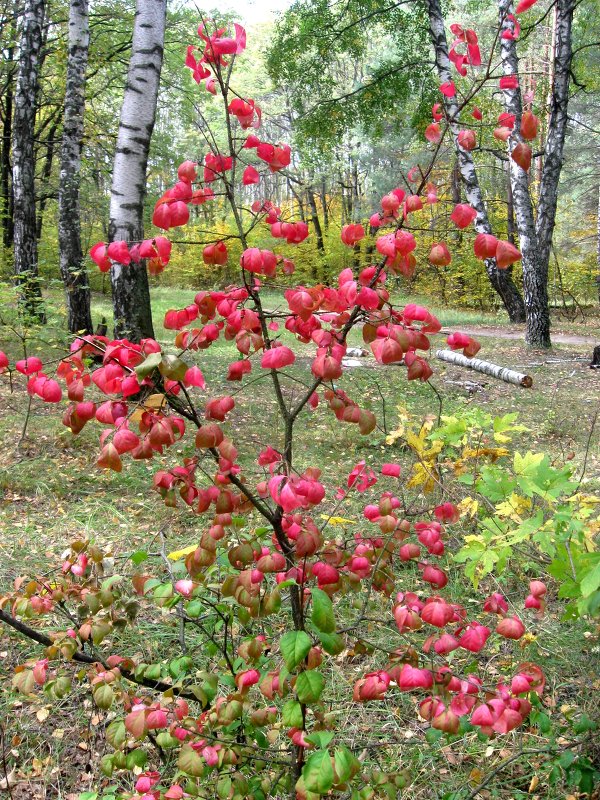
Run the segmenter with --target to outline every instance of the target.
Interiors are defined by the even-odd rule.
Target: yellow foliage
[[[197,545],[192,545],[182,549],[172,552],[167,555],[169,560],[176,561],[181,559],[193,552],[197,549]]]
[[[330,516],[326,514],[320,514],[321,518],[327,521],[327,523],[333,526],[343,526],[357,523],[355,522],[357,521],[337,516]]]
[[[506,500],[497,504],[495,508],[497,515],[501,518],[508,518],[517,523],[522,523],[522,513],[529,511],[532,507],[531,499],[512,493]]]
[[[472,518],[477,514],[479,507],[479,502],[471,497],[466,497],[458,503],[458,508],[462,516],[468,516]]]

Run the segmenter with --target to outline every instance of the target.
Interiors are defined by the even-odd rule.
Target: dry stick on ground
[[[475,358],[468,358],[462,354],[446,350],[437,350],[435,354],[438,359],[459,366],[465,367],[515,385],[519,385],[527,388],[531,387],[533,382],[531,376]]]

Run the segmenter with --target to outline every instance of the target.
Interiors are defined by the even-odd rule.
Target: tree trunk
[[[329,226],[329,211],[327,203],[327,199],[326,182],[324,176],[321,181],[321,188],[320,192],[321,202],[323,210],[323,217],[324,227],[326,231]]]
[[[14,228],[13,213],[13,195],[11,183],[11,145],[12,135],[14,80],[15,69],[12,65],[14,54],[14,48],[12,44],[7,50],[7,58],[6,63],[10,65],[7,70],[3,108],[2,155],[0,166],[0,192],[2,199],[1,213],[2,217],[3,245],[7,250],[12,248]]]
[[[38,206],[36,228],[36,236],[38,243],[41,238],[43,226],[43,219],[46,206],[47,200],[55,196],[54,192],[47,190],[51,177],[54,158],[55,146],[55,138],[59,125],[59,118],[52,125],[45,143],[46,147],[46,154],[44,160],[44,164],[39,182],[41,192],[38,197]]]
[[[288,177],[287,182],[289,191],[296,202],[298,206],[298,211],[301,221],[306,222],[305,215],[304,206],[302,198],[298,192],[296,192],[294,188],[290,179]]]
[[[19,58],[19,69],[14,104],[13,147],[13,164],[12,179],[14,198],[14,267],[24,309],[34,319],[41,323],[45,321],[38,271],[38,258],[36,232],[34,136],[40,55],[45,7],[44,0],[25,0]]]
[[[514,209],[511,180],[510,177],[510,167],[507,163],[507,179],[506,183],[507,201],[507,240],[514,245],[516,241],[516,237]]]
[[[65,289],[69,332],[93,333],[90,303],[90,290],[81,242],[80,200],[79,196],[82,140],[84,129],[85,87],[89,45],[89,31],[88,0],[71,0],[69,16],[69,40],[63,130],[61,146],[61,160],[59,190],[59,221],[58,225],[60,268]]]
[[[600,304],[600,184],[598,187],[598,198],[597,221],[597,270],[598,270],[596,278],[597,285],[598,291],[598,300]]]
[[[325,255],[325,248],[323,234],[318,212],[315,195],[312,186],[308,186],[306,190],[311,213],[311,219],[315,232],[317,243],[317,249],[321,255]]]
[[[131,56],[123,100],[114,162],[111,192],[109,235],[110,240],[140,241],[143,237],[143,205],[145,197],[146,171],[151,137],[154,125],[163,54],[166,8],[166,0],[137,0]],[[133,341],[154,336],[147,271],[144,262],[125,266],[115,263],[111,269],[115,336],[125,336]]]
[[[553,67],[554,80],[552,85],[551,106],[544,151],[544,161],[540,186],[537,213],[536,228],[541,260],[548,266],[556,217],[559,181],[563,163],[564,146],[568,119],[568,107],[572,54],[572,26],[575,0],[556,0],[556,38]]]
[[[540,248],[537,235],[528,172],[521,168],[510,155],[517,145],[524,142],[520,132],[523,109],[520,85],[516,88],[503,90],[506,111],[515,116],[515,124],[511,135],[507,143],[509,154],[509,173],[516,226],[519,237],[519,246],[522,256],[523,283],[526,312],[526,341],[531,347],[550,347],[550,320],[547,289],[549,249],[545,258]],[[519,75],[519,64],[516,47],[516,42],[512,39],[501,39],[502,68],[505,75]],[[509,28],[510,24],[505,17],[513,12],[512,0],[499,0],[500,24],[502,28]]]
[[[478,233],[493,233],[486,210],[473,159],[470,152],[460,147],[457,140],[460,127],[458,120],[458,106],[455,99],[443,96],[445,110],[451,132],[454,139],[461,175],[467,200],[478,213],[473,226]],[[517,323],[525,321],[525,308],[523,300],[508,270],[498,270],[495,259],[487,259],[484,263],[491,284],[502,300],[511,321]],[[444,22],[439,0],[427,0],[430,23],[430,35],[435,54],[437,71],[441,84],[452,80]]]
[[[436,350],[435,354],[438,359],[458,366],[462,366],[504,381],[513,384],[522,386],[529,389],[533,383],[531,376],[476,358],[469,358],[460,353],[447,350]]]

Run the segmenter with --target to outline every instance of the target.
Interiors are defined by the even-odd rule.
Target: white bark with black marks
[[[24,309],[31,317],[41,322],[45,321],[38,271],[38,253],[36,232],[34,132],[37,104],[38,86],[45,8],[45,0],[25,0],[22,19],[22,30],[19,48],[19,67],[14,102],[12,179],[14,202],[13,216],[14,222],[14,268]]]
[[[154,123],[163,55],[166,9],[166,0],[137,0],[134,26],[132,50],[121,111],[111,190],[109,240],[123,240],[130,242],[143,239],[143,205],[145,197],[147,162]],[[116,336],[125,336],[134,341],[154,335],[152,321],[147,271],[144,263],[132,264],[125,266],[116,263],[111,270],[111,277]]]
[[[542,259],[549,263],[553,232],[555,226],[559,181],[564,159],[564,146],[568,120],[568,105],[572,58],[572,28],[575,0],[556,0],[555,45],[554,51],[553,76],[550,99],[550,111],[544,153],[544,160],[540,186],[536,225],[536,229]]]
[[[14,20],[9,31],[10,42],[5,51],[4,64],[5,75],[4,94],[0,101],[2,105],[2,152],[0,162],[0,190],[1,204],[0,208],[3,246],[7,250],[12,249],[13,241],[13,197],[11,181],[11,157],[13,106],[13,102],[17,68],[14,62],[14,48],[13,40],[16,35]]]
[[[476,358],[469,358],[460,353],[446,350],[437,350],[435,354],[438,359],[452,364],[457,366],[461,366],[503,381],[509,383],[522,386],[529,389],[533,383],[531,376]]]
[[[573,0],[556,0],[556,41],[552,74],[551,101],[540,186],[537,220],[534,213],[529,175],[509,157],[510,177],[516,224],[522,258],[524,293],[527,317],[526,342],[533,347],[551,347],[548,296],[548,273],[553,231],[555,225],[560,175],[562,167],[566,131],[572,48],[572,21],[575,4]],[[514,130],[508,141],[509,154],[521,140],[520,124],[523,111],[520,87],[503,91],[506,110],[515,116]],[[502,71],[506,75],[518,75],[519,65],[516,42],[511,39],[501,39]],[[512,27],[505,17],[514,12],[512,0],[499,0],[500,23],[504,29]]]
[[[458,159],[458,164],[467,200],[478,213],[474,223],[475,230],[479,233],[493,233],[483,198],[472,154],[458,145],[458,135],[460,130],[458,105],[455,98],[449,98],[443,95],[443,103],[450,130],[454,140]],[[501,298],[512,322],[523,322],[525,318],[525,309],[522,297],[512,279],[511,270],[499,270],[494,259],[487,259],[484,264],[491,284]],[[439,0],[427,0],[430,24],[430,34],[435,56],[435,61],[440,84],[452,81],[451,65],[444,21]]]
[[[548,274],[548,259],[544,262],[541,256],[535,226],[535,222],[530,187],[529,175],[510,155],[518,144],[523,143],[531,145],[522,138],[520,131],[523,109],[520,85],[513,89],[504,89],[503,93],[506,111],[515,117],[514,128],[507,142],[509,157],[509,172],[515,221],[519,237],[519,248],[522,255],[523,285],[526,314],[526,341],[530,346],[550,347],[550,323],[547,288]],[[501,39],[501,53],[503,74],[508,76],[519,75],[519,63],[515,39]],[[506,15],[513,13],[512,0],[499,0],[500,25],[503,29],[511,27]]]
[[[68,44],[69,48],[67,66],[59,190],[59,222],[58,226],[60,267],[65,289],[69,332],[74,333],[81,332],[92,333],[92,323],[90,307],[90,291],[81,242],[80,199],[79,195],[80,185],[81,152],[84,128],[85,89],[89,44],[89,27],[88,0],[70,0]]]

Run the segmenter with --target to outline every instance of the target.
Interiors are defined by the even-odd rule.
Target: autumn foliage
[[[402,466],[394,459],[376,468],[362,460],[328,483],[319,464],[306,463],[301,441],[312,436],[312,414],[328,413],[331,424],[351,425],[365,438],[377,430],[377,416],[353,393],[344,362],[350,334],[358,333],[380,365],[403,364],[409,380],[428,381],[433,372],[427,354],[442,325],[428,309],[416,304],[394,306],[388,278],[413,274],[418,234],[410,230],[414,217],[439,200],[430,165],[412,172],[410,191],[392,186],[369,221],[378,261],[340,272],[334,284],[287,287],[277,310],[264,307],[262,289],[293,273],[294,263],[277,252],[279,241],[297,245],[310,234],[306,223],[288,219],[260,192],[263,172],[277,173],[291,164],[288,144],[260,140],[261,111],[253,99],[240,97],[230,85],[231,68],[247,43],[244,28],[216,29],[202,23],[184,62],[201,88],[223,105],[229,139],[201,160],[181,163],[174,183],[156,203],[152,222],[165,233],[188,222],[191,207],[224,196],[234,213],[242,246],[238,286],[197,293],[185,308],[168,310],[163,325],[175,334],[172,348],[148,338],[138,343],[99,336],[78,337],[53,373],[35,356],[13,364],[0,352],[0,371],[25,375],[29,394],[51,404],[67,399],[62,422],[76,435],[89,424],[100,426],[97,466],[120,473],[130,460],[169,457],[175,445],[186,454],[155,470],[152,487],[167,506],[185,507],[198,518],[197,541],[152,571],[143,565],[127,578],[113,572],[105,553],[87,541],[74,542],[54,579],[20,579],[0,603],[4,611],[38,629],[49,627],[46,654],[18,667],[13,684],[26,695],[41,687],[56,698],[68,693],[73,678],[69,663],[87,654],[87,678],[96,707],[112,712],[105,734],[111,749],[102,762],[105,773],[137,772],[127,797],[142,800],[205,796],[215,785],[218,797],[313,797],[356,790],[358,797],[391,796],[411,779],[401,768],[373,776],[337,728],[330,690],[338,657],[360,642],[359,627],[372,615],[387,633],[378,670],[359,675],[347,689],[344,704],[376,703],[410,692],[422,724],[449,735],[472,730],[484,737],[501,736],[523,724],[546,682],[539,666],[516,659],[512,667],[492,680],[476,674],[489,643],[523,639],[527,613],[543,614],[547,595],[545,583],[536,579],[523,588],[523,601],[515,609],[499,591],[467,605],[449,593],[448,546],[460,528],[460,510],[439,484],[438,499],[416,515],[406,510]],[[212,651],[181,652],[171,675],[120,650],[105,653],[101,645],[109,636],[115,647],[121,630],[158,609],[160,624],[207,629]],[[98,243],[89,252],[101,271],[143,260],[154,275],[168,267],[172,243],[160,233],[143,241]],[[247,435],[253,420],[236,417],[239,391],[259,391],[251,411],[259,415],[268,392],[281,422],[271,441],[259,443]],[[460,74],[481,60],[476,34],[453,25],[452,59]],[[474,254],[506,268],[521,256],[514,246],[487,234],[474,237]],[[214,387],[203,376],[203,352],[223,341],[232,353],[226,376]],[[204,245],[200,256],[206,265],[229,264],[228,243],[219,238]],[[447,346],[473,357],[480,347],[469,335],[456,331],[446,337]],[[457,204],[449,216],[458,229],[469,229],[477,212],[467,204]],[[336,520],[346,506],[361,514],[360,523],[341,536]],[[368,234],[361,223],[343,226],[340,239],[351,248]],[[442,240],[431,247],[430,263],[444,267],[453,256]],[[267,225],[273,239],[272,249],[252,246],[252,229]],[[434,145],[441,133],[438,103],[426,136]],[[522,135],[529,140],[537,133],[536,117],[523,115]],[[241,203],[240,187],[254,187],[256,194],[250,210]],[[459,144],[469,150],[477,145],[474,131],[464,130]],[[66,605],[77,610],[69,625],[57,612]]]

